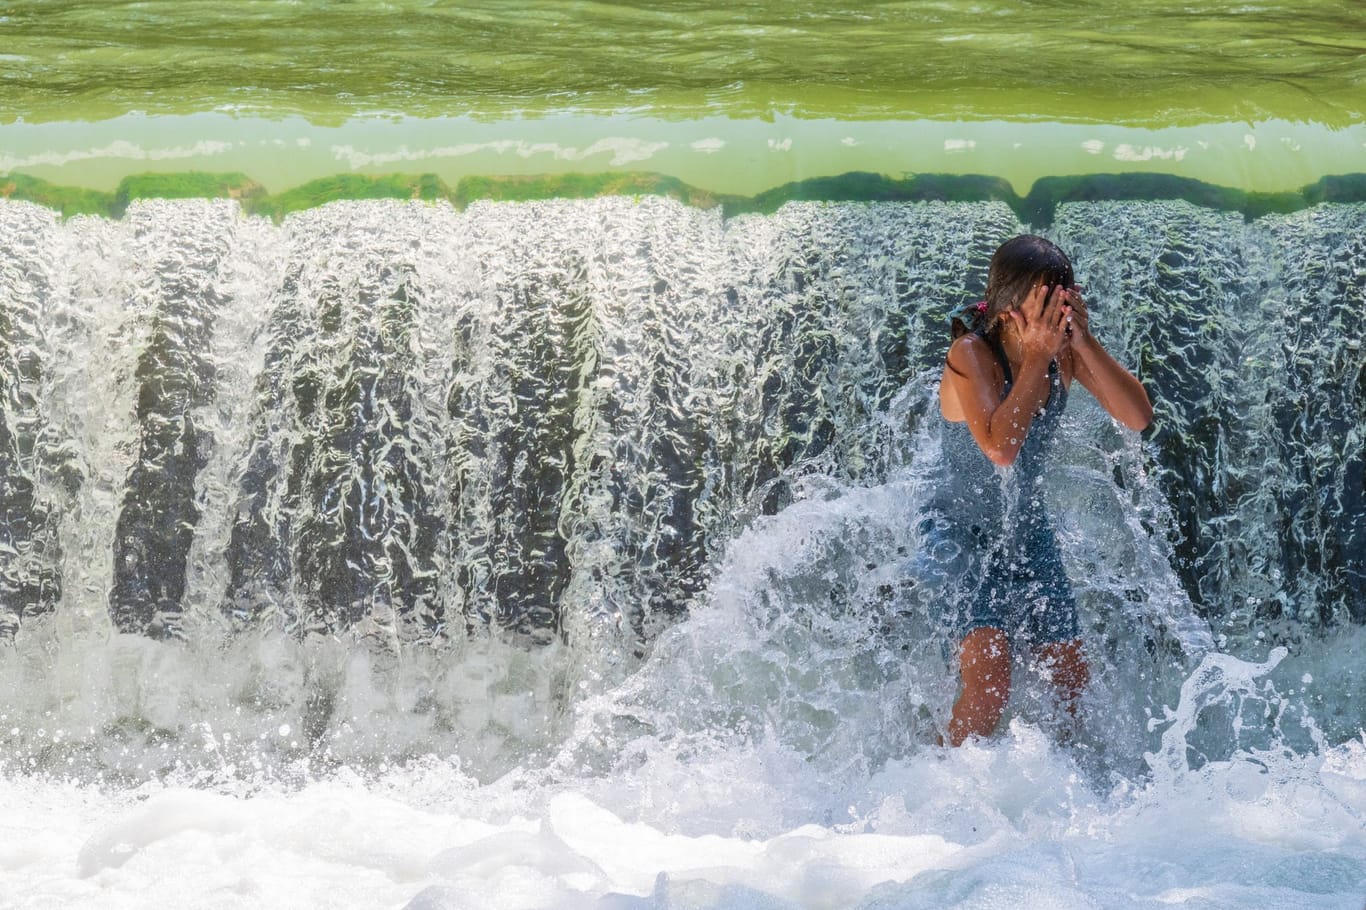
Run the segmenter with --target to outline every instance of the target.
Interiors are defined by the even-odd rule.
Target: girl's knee
[[[1073,695],[1078,694],[1088,686],[1090,679],[1089,665],[1085,658],[1081,641],[1076,639],[1068,641],[1051,643],[1039,648],[1039,665],[1047,676],[1057,688]]]
[[[964,662],[975,662],[1004,660],[1008,662],[1010,658],[1010,647],[1008,637],[999,629],[987,626],[973,628],[964,636],[960,645],[960,659]]]
[[[990,682],[1002,691],[1008,690],[1011,658],[1009,640],[1002,631],[991,627],[978,627],[965,635],[960,646],[960,672],[967,685],[979,685]]]

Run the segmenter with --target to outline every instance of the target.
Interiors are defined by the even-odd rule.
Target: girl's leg
[[[1084,656],[1080,638],[1066,641],[1044,644],[1036,649],[1036,656],[1039,664],[1056,691],[1059,702],[1069,715],[1076,718],[1078,700],[1090,681],[1089,666]]]
[[[949,729],[949,744],[957,747],[969,736],[987,736],[996,728],[1009,696],[1011,660],[1009,641],[1001,630],[990,627],[978,627],[966,634],[960,646],[960,672],[962,679],[962,690],[953,708]]]

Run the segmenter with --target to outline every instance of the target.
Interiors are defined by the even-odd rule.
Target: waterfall
[[[1192,595],[1203,609],[1221,616],[1238,638],[1286,620],[1313,625],[1366,621],[1366,450],[1362,437],[1366,404],[1366,364],[1361,353],[1366,314],[1366,211],[1360,206],[1322,206],[1290,215],[1263,218],[1251,224],[1182,203],[1101,203],[1065,207],[1053,230],[1072,253],[1096,300],[1096,322],[1105,337],[1114,339],[1157,392],[1156,454],[1160,475],[1180,521],[1179,567]]]
[[[1003,203],[788,204],[774,215],[730,218],[654,197],[451,206],[390,201],[334,203],[269,223],[226,201],[135,201],[121,220],[59,216],[36,205],[0,200],[0,630],[0,681],[29,694],[10,713],[64,715],[81,746],[30,754],[36,766],[73,759],[130,770],[148,758],[112,758],[109,744],[188,742],[192,716],[257,742],[287,714],[304,736],[281,735],[285,752],[345,738],[490,756],[571,736],[564,695],[653,655],[716,645],[692,684],[698,715],[775,729],[815,755],[883,729],[851,753],[875,763],[913,745],[944,709],[945,635],[914,519],[938,442],[932,390],[948,339],[943,312],[980,294],[991,251],[1023,226]],[[1363,475],[1366,206],[1332,204],[1249,222],[1182,202],[1064,204],[1049,232],[1074,257],[1098,334],[1149,386],[1159,415],[1146,440],[1121,431],[1079,394],[1050,484],[1087,631],[1109,661],[1097,687],[1129,717],[1096,734],[1097,746],[1149,743],[1145,722],[1210,647],[1239,651],[1366,621],[1366,492]],[[879,690],[908,722],[875,716]],[[639,704],[608,711],[614,730]],[[400,735],[396,715],[423,717]],[[691,614],[690,640],[672,633]]]
[[[634,634],[680,613],[701,585],[708,558],[734,528],[735,511],[792,466],[819,459],[852,478],[875,472],[886,441],[876,438],[877,415],[914,370],[933,359],[934,313],[915,311],[1015,225],[1004,206],[795,209],[788,218],[733,221],[659,200],[476,206],[461,215],[446,207],[343,203],[294,216],[279,228],[236,214],[231,203],[138,203],[120,223],[81,218],[63,225],[33,206],[5,205],[6,296],[19,304],[4,339],[10,354],[7,457],[14,457],[11,532],[36,568],[11,567],[12,586],[45,590],[112,557],[113,581],[94,580],[107,596],[109,620],[118,631],[174,636],[189,612],[228,625],[271,623],[292,632],[358,626],[409,642],[488,625],[540,639],[578,625],[615,624]],[[83,566],[62,565],[51,515],[80,511]],[[9,613],[53,611],[59,601],[12,596]],[[37,490],[63,456],[72,477],[44,498]]]

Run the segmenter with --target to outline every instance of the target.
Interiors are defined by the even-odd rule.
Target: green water
[[[195,170],[247,173],[276,193],[333,174],[430,173],[452,185],[471,176],[643,170],[664,173],[711,192],[753,194],[790,181],[865,169],[899,179],[918,173],[988,174],[1004,178],[1022,195],[1042,176],[1156,171],[1258,192],[1294,191],[1326,175],[1366,171],[1366,4],[1341,0],[1251,3],[1105,2],[744,2],[596,3],[523,0],[351,2],[26,0],[0,5],[0,172],[110,192],[130,174]]]
[[[642,110],[760,116],[776,110],[861,119],[1018,117],[1165,126],[1220,120],[1309,119],[1341,127],[1362,118],[1366,7],[1350,0],[1308,0],[1253,3],[1095,0],[847,3],[757,0],[590,3],[553,0],[434,2],[430,0],[278,2],[274,0],[146,0],[139,2],[28,0],[3,7],[4,119],[101,119],[134,110],[173,114],[231,106],[251,113],[295,112],[327,121],[376,110],[426,116],[556,110]]]

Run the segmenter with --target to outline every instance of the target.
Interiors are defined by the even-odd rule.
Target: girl
[[[1075,715],[1077,699],[1090,679],[1081,646],[1074,599],[1042,499],[1042,480],[1047,446],[1054,435],[1073,379],[1079,381],[1118,422],[1135,431],[1147,428],[1153,416],[1149,398],[1137,379],[1109,355],[1089,331],[1086,305],[1067,256],[1054,243],[1028,234],[1008,241],[995,252],[990,265],[985,301],[957,309],[951,316],[955,337],[949,350],[940,389],[941,412],[951,423],[944,446],[956,497],[948,511],[950,522],[971,532],[970,545],[987,552],[959,649],[962,688],[952,712],[948,742],[956,747],[969,736],[986,736],[995,729],[1009,696],[1012,641],[1025,641],[1051,681],[1065,710]],[[953,445],[955,435],[970,435],[971,444]]]

